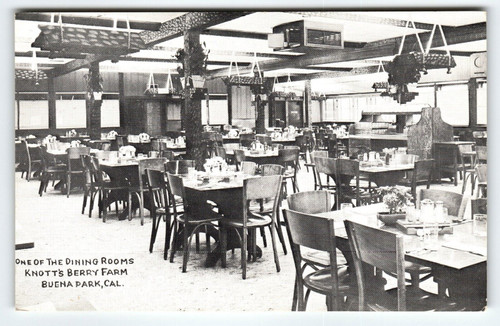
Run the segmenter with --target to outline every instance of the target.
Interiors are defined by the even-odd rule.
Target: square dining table
[[[403,235],[406,254],[405,260],[431,267],[434,279],[439,281],[439,294],[444,295],[446,288],[453,300],[459,301],[468,307],[483,307],[486,303],[486,275],[487,253],[487,237],[474,234],[471,220],[463,220],[459,222],[449,221],[454,233],[450,234],[440,234],[438,238],[438,246],[432,249],[416,235],[408,235],[393,225],[385,225],[377,219],[376,213],[383,210],[383,203],[370,205],[357,207],[344,211],[332,211],[316,214],[323,217],[334,219],[335,233],[338,247],[343,253],[349,264],[353,263],[346,232],[343,221],[348,219],[358,223]]]

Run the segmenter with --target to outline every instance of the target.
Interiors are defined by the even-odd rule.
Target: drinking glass
[[[487,215],[485,214],[474,214],[473,217],[473,224],[472,226],[473,230],[473,234],[477,236],[486,236],[487,234]]]
[[[406,209],[406,219],[408,223],[414,223],[416,219],[416,210],[414,205],[408,205]]]
[[[347,218],[350,211],[353,207],[352,203],[341,203],[340,208],[342,216],[343,219],[345,220]]]

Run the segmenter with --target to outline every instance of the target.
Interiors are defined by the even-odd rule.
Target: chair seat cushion
[[[333,281],[330,268],[325,268],[314,272],[304,277],[304,285],[308,288],[314,291],[319,293],[326,294],[332,291]],[[340,266],[337,271],[339,282],[339,291],[345,293],[349,291],[351,287],[349,284],[349,276],[346,266]]]

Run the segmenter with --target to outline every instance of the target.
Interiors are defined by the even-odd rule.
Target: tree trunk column
[[[201,98],[196,97],[192,98],[191,93],[191,85],[188,81],[191,75],[191,65],[189,53],[192,53],[191,47],[194,42],[199,42],[200,38],[200,32],[191,30],[184,33],[184,48],[186,55],[184,59],[184,75],[186,79],[186,86],[184,89],[185,100],[183,121],[184,129],[186,133],[186,142],[187,156],[191,159],[195,160],[197,169],[201,169],[204,163],[202,145],[202,132],[201,109]]]
[[[305,121],[307,123],[303,124],[311,129],[312,123],[312,109],[311,88],[311,80],[306,80],[305,85],[304,99],[305,109],[306,114]]]
[[[256,129],[256,133],[259,134],[265,134],[265,102],[261,101],[260,94],[256,95],[255,96],[255,103],[257,111]]]
[[[95,100],[92,94],[94,91],[93,88],[86,98],[87,118],[87,122],[89,134],[92,139],[101,139],[101,108],[102,100]],[[91,75],[93,80],[90,81],[90,85],[98,85],[100,73],[99,68],[99,62],[92,62],[89,69],[89,74]],[[100,91],[99,89],[95,91]]]

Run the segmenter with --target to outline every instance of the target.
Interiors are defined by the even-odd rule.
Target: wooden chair
[[[160,157],[165,158],[170,161],[172,161],[176,159],[174,152],[171,150],[162,150],[160,153]]]
[[[244,150],[238,149],[234,149],[234,158],[237,170],[238,171],[240,170],[240,166],[242,162],[246,159]]]
[[[372,198],[371,194],[361,189],[360,182],[359,161],[339,158],[337,161],[337,172],[335,180],[337,185],[336,192],[336,197],[337,209],[339,209],[342,202],[351,202],[355,199],[356,206],[360,206],[365,203],[369,203]]]
[[[89,217],[91,217],[92,212],[96,195],[98,195],[99,217],[101,217],[101,211],[102,213],[102,220],[105,224],[107,217],[108,200],[110,199],[111,192],[123,192],[123,200],[128,190],[128,185],[116,184],[111,181],[105,180],[104,175],[97,158],[90,156],[85,156],[84,159],[89,170],[91,177],[90,194]],[[117,205],[115,210],[118,212]]]
[[[487,164],[477,164],[475,168],[475,172],[477,180],[478,190],[476,198],[477,197],[487,197]]]
[[[138,161],[137,173],[131,174],[129,179],[130,185],[128,191],[128,207],[129,213],[128,217],[130,221],[132,218],[132,196],[133,194],[137,195],[139,202],[139,212],[141,221],[141,225],[144,225],[144,193],[148,191],[147,179],[145,177],[146,169],[151,169],[155,170],[164,171],[165,159],[163,158],[149,158],[147,159],[143,159]]]
[[[262,227],[269,226],[271,231],[271,238],[273,249],[275,265],[278,273],[280,270],[279,260],[276,248],[275,235],[273,226],[276,220],[276,216],[283,180],[281,175],[273,175],[257,178],[251,178],[243,180],[243,204],[242,219],[240,220],[225,218],[221,221],[221,225],[224,229],[221,233],[222,238],[221,243],[222,247],[221,251],[222,255],[222,266],[226,267],[226,261],[227,235],[225,230],[228,228],[235,228],[241,241],[241,258],[242,278],[246,280],[247,262],[247,248],[248,244],[247,233],[250,238],[251,248],[251,253],[255,262],[256,258],[256,229]],[[249,210],[249,202],[252,200],[262,200],[270,198],[273,203],[273,207],[271,216],[257,213]]]
[[[348,275],[346,267],[339,269],[337,263],[336,239],[333,219],[324,218],[309,214],[297,212],[292,210],[284,209],[284,214],[286,222],[289,239],[292,249],[296,273],[295,289],[294,294],[294,303],[298,297],[298,310],[305,312],[310,291],[313,291],[325,295],[327,304],[328,311],[332,311],[341,310],[344,303],[344,298],[352,293],[348,281]],[[304,268],[309,265],[308,259],[301,254],[301,247],[306,247],[314,250],[328,253],[328,263],[326,268],[317,268],[314,264],[315,270],[304,277]],[[304,296],[304,287],[308,288]],[[294,310],[294,304],[292,304],[292,310]]]
[[[178,246],[180,226],[183,226],[183,259],[182,272],[186,272],[187,266],[187,262],[189,258],[189,249],[191,242],[192,236],[202,229],[200,228],[210,226],[216,227],[214,223],[220,221],[223,217],[213,211],[207,207],[192,207],[186,195],[182,178],[167,172],[169,194],[171,194],[170,200],[174,203],[174,195],[182,198],[184,210],[182,214],[177,211],[177,205],[173,205],[173,214],[177,224],[174,224],[174,236],[170,259],[172,263]],[[221,238],[220,229],[219,231],[219,238]]]
[[[215,149],[215,155],[222,158],[225,161],[227,161],[227,156],[225,148],[222,146],[216,146]]]
[[[261,174],[262,176],[279,175],[283,175],[284,169],[281,165],[275,164],[263,164],[260,166]],[[283,234],[281,227],[282,223],[280,219],[280,212],[281,202],[284,196],[281,196],[279,200],[278,206],[278,210],[276,213],[276,218],[275,225],[278,237],[282,245],[283,251],[286,256],[287,251]],[[257,210],[260,214],[266,214],[270,215],[272,213],[273,203],[270,201],[260,201],[259,206]],[[262,227],[261,232],[265,248],[267,246],[266,241],[265,235]],[[284,188],[286,185],[284,179],[282,183]],[[282,189],[281,194],[284,194],[283,187]],[[255,210],[252,206],[250,209]]]
[[[287,201],[289,209],[300,213],[309,214],[316,214],[329,211],[332,207],[331,200],[331,193],[326,190],[316,190],[314,191],[301,192],[288,196]],[[328,254],[325,252],[311,249],[301,250],[302,258],[304,262],[302,266],[302,273],[308,266],[316,270],[328,267],[330,263]],[[340,266],[346,265],[346,261],[341,252],[337,249],[337,265]],[[295,287],[294,297],[292,305],[292,311],[295,311],[297,306],[297,287]]]
[[[69,198],[71,187],[72,178],[75,177],[80,177],[80,178],[84,177],[85,170],[82,164],[81,155],[90,155],[90,147],[71,147],[67,149],[67,165],[66,178],[67,198]]]
[[[255,135],[253,134],[248,134],[240,133],[239,138],[240,145],[247,148],[251,147],[252,144],[255,139]]]
[[[272,146],[272,137],[268,135],[264,135],[258,134],[255,137],[255,139],[259,141],[262,145]]]
[[[475,199],[471,199],[471,219],[473,219],[475,214],[487,214],[487,198],[477,198]]]
[[[22,151],[20,163],[19,168],[21,171],[21,179],[26,172],[26,180],[29,182],[32,176],[32,173],[38,173],[40,172],[42,161],[41,163],[40,153],[38,148],[34,148],[31,151],[26,140],[21,140],[22,147]]]
[[[476,164],[478,164],[487,163],[487,146],[475,146],[476,154]]]
[[[43,146],[39,147],[41,162],[41,172],[40,177],[39,196],[42,196],[43,192],[46,191],[49,181],[57,181],[65,179],[66,175],[67,168],[65,164],[58,164],[54,161],[50,159],[47,153],[47,149]]]
[[[459,165],[460,171],[463,176],[462,193],[464,193],[466,187],[467,181],[470,177],[471,187],[471,195],[473,194],[475,186],[475,173],[474,164],[476,153],[473,149],[473,145],[458,145],[459,159],[460,157]]]
[[[193,160],[176,160],[172,161],[169,161],[165,163],[165,170],[170,173],[175,175],[180,174],[187,174],[188,172],[188,168],[194,168],[195,166],[195,161]]]
[[[292,148],[280,149],[278,152],[278,163],[285,168],[285,172],[284,177],[285,181],[290,180],[292,184],[293,191],[294,193],[299,191],[297,180],[297,172],[299,161],[299,155],[300,149],[295,146]],[[291,168],[291,172],[288,172],[288,168]]]
[[[344,221],[354,262],[357,280],[359,310],[392,311],[399,311],[452,310],[457,307],[453,304],[445,299],[427,292],[424,297],[420,291],[415,297],[411,291],[407,291],[405,280],[405,255],[403,235],[372,227],[363,225],[349,220]],[[396,293],[392,290],[382,292],[378,291],[375,293],[369,290],[369,284],[365,284],[364,264],[368,264],[370,268],[374,267],[387,273],[396,275],[397,281]]]
[[[431,181],[433,168],[434,164],[434,159],[428,159],[426,160],[419,160],[414,163],[414,170],[408,172],[407,177],[399,182],[400,185],[408,186],[411,188],[411,192],[414,199],[416,199],[417,193],[416,191],[417,185],[424,183],[429,190]]]
[[[170,240],[172,231],[174,228],[174,224],[176,220],[172,218],[168,193],[167,189],[167,185],[165,181],[165,172],[160,170],[146,169],[147,182],[149,191],[149,198],[151,207],[152,227],[150,241],[149,252],[152,253],[157,234],[162,218],[162,216],[166,223],[164,250],[164,259],[168,260],[168,252],[170,245]]]
[[[337,186],[333,185],[330,185],[330,179],[334,180],[336,176],[337,164],[336,159],[332,158],[328,158],[328,151],[320,151],[318,152],[314,152],[312,156],[314,164],[315,182],[315,189],[324,190],[322,189],[330,190],[333,194]],[[326,175],[327,184],[323,184],[321,177],[322,174]]]
[[[448,209],[448,215],[455,216],[461,219],[464,217],[465,211],[467,206],[468,198],[464,195],[453,192],[443,190],[433,189],[421,189],[417,197],[416,202],[416,208],[419,209],[420,207],[420,202],[424,199],[430,199],[434,201],[443,201],[444,207]]]

